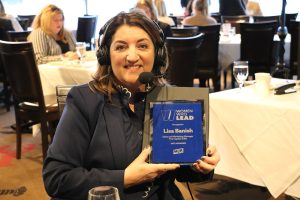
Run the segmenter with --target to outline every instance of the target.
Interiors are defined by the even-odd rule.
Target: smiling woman
[[[116,31],[115,35],[112,40],[110,51],[111,62],[112,70],[117,80],[117,84],[121,84],[125,86],[131,90],[135,88],[139,85],[138,79],[139,75],[143,72],[148,72],[152,71],[153,66],[154,62],[154,53],[155,49],[152,41],[148,34],[142,29],[137,27],[132,27],[127,25],[123,25]],[[133,31],[136,37],[132,37]]]
[[[167,68],[167,58],[165,42],[162,31],[157,24],[140,12],[127,13],[123,12],[117,15],[107,22],[100,31],[102,37],[96,54],[98,59],[98,68],[93,81],[87,84],[73,87],[69,92],[64,110],[51,145],[44,163],[43,176],[46,190],[50,196],[59,199],[85,199],[90,189],[100,185],[109,185],[118,188],[121,200],[138,199],[156,199],[183,200],[182,195],[174,182],[175,178],[182,181],[194,180],[201,181],[212,178],[213,171],[220,158],[216,148],[212,146],[208,147],[209,156],[204,156],[194,161],[193,165],[182,167],[178,164],[159,164],[147,163],[152,148],[142,149],[143,131],[145,104],[145,85],[137,80],[142,72],[152,72],[155,76],[154,81],[151,86],[164,86],[165,81],[161,75]]]

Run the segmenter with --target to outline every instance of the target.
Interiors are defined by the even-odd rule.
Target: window
[[[102,25],[110,18],[118,13],[122,11],[129,11],[130,8],[132,8],[137,0],[111,0],[107,1],[91,0],[26,0],[2,0],[4,6],[7,13],[16,16],[19,14],[38,14],[42,8],[48,4],[54,4],[58,6],[63,9],[65,16],[65,25],[67,29],[74,30],[77,28],[77,17],[86,14],[85,1],[89,2],[88,3],[88,14],[94,15],[98,15],[98,25],[96,30],[99,30]],[[282,0],[254,0],[260,2],[261,9],[264,15],[279,15],[281,12]],[[183,11],[180,4],[180,0],[165,0],[167,8],[167,12],[176,15],[182,15]],[[287,0],[286,13],[300,12],[300,7],[299,0]],[[219,8],[218,0],[211,0],[210,12],[218,12],[218,6]],[[300,15],[299,13],[298,19],[300,19]]]

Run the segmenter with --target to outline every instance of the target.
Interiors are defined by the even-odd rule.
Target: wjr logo
[[[161,110],[162,118],[163,116],[163,121],[174,121],[175,115],[175,111],[173,110]]]
[[[176,154],[174,155],[179,154],[183,154],[184,152],[184,148],[179,148],[177,149],[173,149],[173,154]]]

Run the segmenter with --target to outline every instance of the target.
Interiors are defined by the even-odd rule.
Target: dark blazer
[[[245,15],[246,15],[246,4],[245,0],[219,0],[219,11],[221,15],[228,16]]]
[[[50,196],[59,199],[87,199],[88,190],[94,187],[102,185],[110,185],[118,187],[121,199],[140,199],[149,183],[142,184],[128,189],[124,189],[124,169],[133,161],[128,159],[128,156],[131,152],[126,151],[126,142],[124,136],[123,122],[121,105],[123,98],[121,94],[115,94],[112,98],[112,103],[108,103],[104,95],[98,92],[93,93],[87,85],[73,87],[70,91],[67,98],[67,103],[59,123],[52,143],[49,148],[47,156],[44,163],[43,172],[44,183],[46,190]],[[174,183],[175,176],[180,181],[186,181],[189,177],[193,181],[197,181],[206,180],[212,178],[212,174],[205,175],[193,172],[190,168],[182,168],[182,169],[165,174],[155,181],[149,195],[151,199],[180,199],[182,198]]]
[[[181,0],[181,7],[186,7],[189,1],[190,0]]]

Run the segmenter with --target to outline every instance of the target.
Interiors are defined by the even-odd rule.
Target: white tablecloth
[[[220,152],[221,156],[221,160],[215,171],[216,174],[223,175],[244,181],[255,185],[266,186],[270,192],[274,197],[278,197],[282,192],[294,196],[300,197],[300,120],[300,92],[283,95],[277,95],[271,94],[263,98],[256,96],[253,90],[254,86],[244,87],[239,93],[239,89],[229,90],[210,94],[210,143],[215,144]]]
[[[229,37],[222,34],[221,35],[219,43],[219,64],[223,70],[227,68],[233,61],[241,59],[240,58],[240,48],[241,38],[240,34],[237,34]],[[290,52],[290,44],[291,38],[289,34],[288,34],[285,40],[285,51],[284,58],[285,62],[289,62]],[[274,38],[275,41],[279,41],[279,39],[277,35],[275,35]]]
[[[92,74],[96,73],[97,66],[97,62],[94,56],[94,59],[88,59],[82,64],[79,63],[79,61],[63,61],[51,62],[46,64],[42,64],[38,66],[43,89],[44,95],[51,95],[56,94],[56,85],[75,85],[87,83],[92,79]]]

